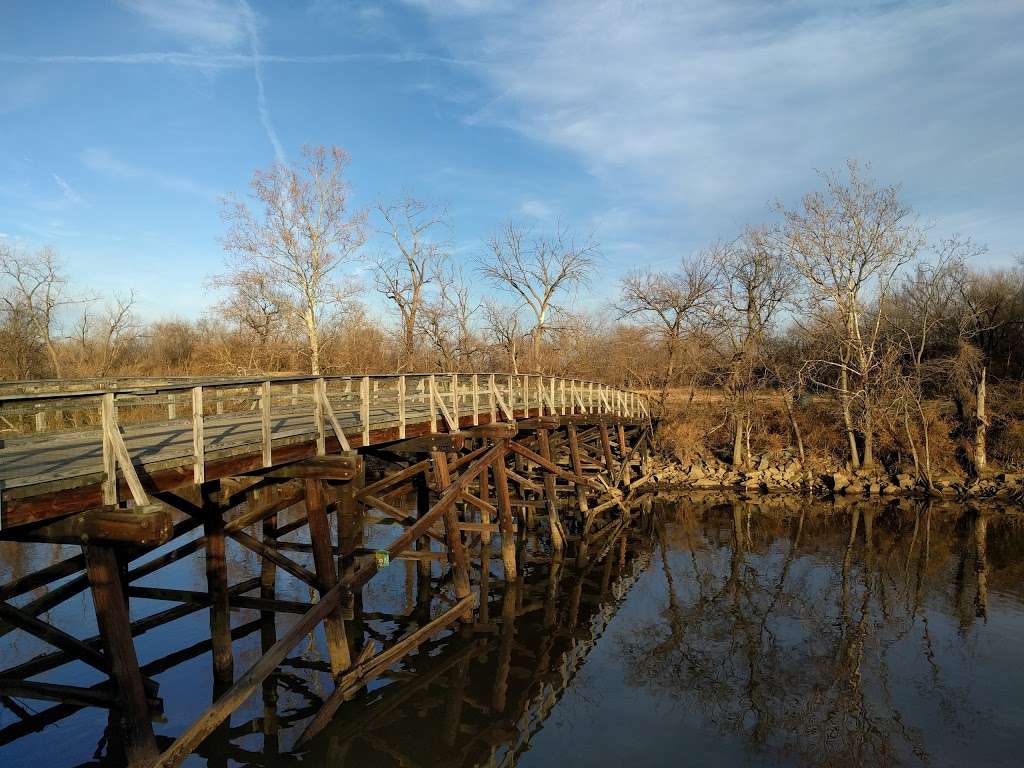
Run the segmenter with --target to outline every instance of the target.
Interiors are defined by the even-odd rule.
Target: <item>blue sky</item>
[[[879,180],[904,184],[905,196],[940,236],[958,232],[990,246],[984,264],[1008,264],[1022,250],[1024,151],[1024,5],[1020,2],[893,2],[561,0],[549,3],[461,0],[259,2],[255,0],[126,0],[111,2],[0,2],[0,233],[29,247],[52,245],[62,254],[76,283],[93,291],[136,290],[140,314],[198,316],[213,300],[202,283],[222,266],[220,196],[243,193],[254,169],[297,157],[301,144],[337,144],[348,150],[356,205],[397,198],[404,186],[450,207],[457,255],[465,259],[483,251],[484,239],[509,217],[543,230],[558,220],[601,241],[604,265],[591,301],[612,295],[617,277],[636,265],[668,266],[681,255],[770,217],[769,201],[793,202],[816,185],[815,168],[835,169],[851,156],[870,163]]]

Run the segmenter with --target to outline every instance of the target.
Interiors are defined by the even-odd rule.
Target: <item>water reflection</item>
[[[665,586],[665,604],[652,618],[621,633],[619,646],[629,683],[693,709],[722,732],[744,740],[750,751],[767,761],[814,765],[957,764],[955,753],[977,765],[982,752],[1005,763],[1017,759],[1011,746],[1022,734],[1019,721],[1007,731],[986,722],[988,697],[979,694],[972,682],[1001,675],[1024,659],[1016,648],[1004,648],[991,658],[980,642],[993,607],[989,592],[996,584],[1006,601],[999,606],[1001,629],[1023,630],[1020,580],[1024,535],[1020,517],[981,509],[939,509],[926,503],[789,509],[740,502],[703,504],[690,501],[659,517],[657,558]],[[1005,710],[1020,713],[1022,694],[1019,688],[1015,699],[999,703]]]
[[[1016,765],[1024,731],[1024,519],[1016,509],[935,506],[926,502],[809,504],[795,498],[754,502],[719,495],[666,499],[636,509],[630,521],[614,520],[554,559],[547,542],[532,532],[519,540],[520,583],[505,587],[497,539],[476,552],[473,584],[481,602],[473,621],[432,639],[341,708],[333,722],[303,752],[294,751],[295,739],[331,690],[326,652],[319,638],[296,650],[251,700],[205,742],[191,763],[212,765],[417,766],[675,765],[690,760],[703,765]],[[346,607],[352,634],[385,645],[451,607],[450,584],[439,562],[425,549],[422,558],[395,563]],[[158,677],[171,720],[156,727],[166,741],[219,693],[212,684],[206,616],[200,612],[138,639],[146,673]],[[117,763],[103,736],[107,713],[89,709],[37,733],[9,707],[0,727],[0,764],[30,765],[54,743],[78,762]],[[245,669],[280,637],[287,625],[279,614],[246,609],[234,612],[236,669]],[[262,597],[283,602],[309,597],[283,588],[268,565],[236,552],[232,584],[257,572]],[[355,534],[369,548],[394,535],[385,526],[371,525]],[[202,580],[202,564],[186,560],[172,577]],[[69,626],[82,619],[73,606],[62,609]]]

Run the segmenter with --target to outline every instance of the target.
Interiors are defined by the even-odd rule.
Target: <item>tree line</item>
[[[827,449],[853,469],[904,458],[930,483],[937,455],[979,472],[986,467],[990,426],[1024,445],[1014,409],[1023,378],[1024,266],[987,270],[977,266],[985,248],[959,237],[935,241],[895,185],[880,184],[858,163],[820,175],[820,186],[793,205],[775,204],[771,220],[683,257],[669,270],[637,269],[621,280],[617,297],[605,306],[579,310],[572,300],[599,278],[600,244],[561,225],[544,232],[511,221],[500,227],[472,259],[456,260],[452,254],[452,223],[446,208],[411,193],[367,211],[354,208],[346,175],[349,158],[340,148],[309,147],[295,166],[277,165],[254,174],[248,197],[223,202],[225,267],[208,282],[221,298],[200,319],[139,320],[132,295],[103,297],[80,293],[70,284],[59,256],[51,249],[28,251],[0,241],[0,377],[11,379],[292,372],[343,373],[504,370],[580,377],[651,390],[666,407],[683,408],[703,389],[717,392],[720,420],[702,430],[737,464],[748,464],[759,445],[775,443],[782,431],[802,459],[816,448],[807,426],[834,425]],[[372,291],[383,301],[384,316],[367,305]]]

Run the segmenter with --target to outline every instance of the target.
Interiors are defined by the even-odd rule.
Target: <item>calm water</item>
[[[541,541],[523,542],[527,573],[517,588],[505,590],[497,555],[474,578],[484,600],[476,621],[427,644],[340,711],[335,721],[304,754],[291,754],[291,745],[329,688],[323,650],[316,640],[298,647],[283,669],[190,759],[193,765],[417,766],[830,765],[1021,765],[1024,742],[1024,518],[1015,511],[911,504],[836,506],[777,501],[758,504],[720,499],[661,500],[627,532],[608,534],[581,559],[574,553],[554,564]],[[200,611],[136,639],[140,657],[160,684],[167,716],[155,726],[161,737],[180,733],[212,699],[208,653],[201,645],[161,662],[164,656],[206,639],[207,613]],[[410,563],[396,563],[365,589],[349,627],[385,643],[446,606],[444,581]],[[85,709],[39,732],[23,734],[18,715],[0,705],[0,766],[81,765],[104,759],[107,713]],[[234,611],[236,674],[250,665],[291,619],[262,620],[256,611]],[[87,601],[73,601],[48,616],[81,636],[95,631]],[[202,558],[179,562],[148,584],[202,585]],[[4,667],[42,651],[17,632],[0,638]],[[48,553],[43,548],[18,553],[0,548],[4,581]],[[73,664],[37,679],[79,684],[99,681],[90,670]],[[234,551],[235,580],[254,573],[255,559]],[[309,599],[307,594],[280,575],[280,598]],[[133,599],[136,618],[169,604]],[[368,532],[370,545],[394,536],[386,529]],[[31,712],[45,711],[50,704],[20,701]]]

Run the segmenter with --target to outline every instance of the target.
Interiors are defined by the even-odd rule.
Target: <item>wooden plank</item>
[[[318,388],[319,396],[321,397],[322,407],[327,416],[332,428],[334,434],[340,445],[342,451],[350,451],[351,449],[346,436],[338,421],[326,391],[326,383]],[[366,444],[366,439],[363,444]]]
[[[128,485],[135,503],[140,506],[149,505],[148,496],[143,488],[122,437],[117,421],[116,409],[112,396],[104,396],[103,419],[102,428],[105,436],[104,445],[104,460],[106,466],[107,460],[107,448],[109,448],[115,458],[115,464],[120,466],[123,475]]]
[[[81,544],[91,541],[118,542],[151,547],[158,546],[170,540],[173,532],[173,522],[169,513],[154,504],[146,507],[138,507],[129,511],[100,509],[87,511],[30,529],[16,535],[16,540],[66,544]]]
[[[108,659],[88,645],[64,631],[39,619],[25,610],[17,608],[5,602],[0,602],[0,617],[7,622],[59,649],[67,654],[104,673],[109,673],[111,669]]]
[[[317,589],[321,586],[316,576],[306,568],[281,554],[271,547],[258,540],[241,530],[226,531],[230,537],[257,554],[269,560],[301,581]]]
[[[431,396],[432,400],[441,411],[443,417],[447,425],[449,431],[459,431],[459,423],[455,420],[445,404],[443,398],[436,388],[435,378],[432,374],[430,380]],[[432,431],[436,431],[436,416],[432,409],[432,417],[435,421],[432,422]]]
[[[357,460],[351,456],[334,455],[313,457],[289,464],[273,468],[269,471],[260,473],[264,477],[284,479],[301,479],[350,480],[355,477],[357,469]]]

